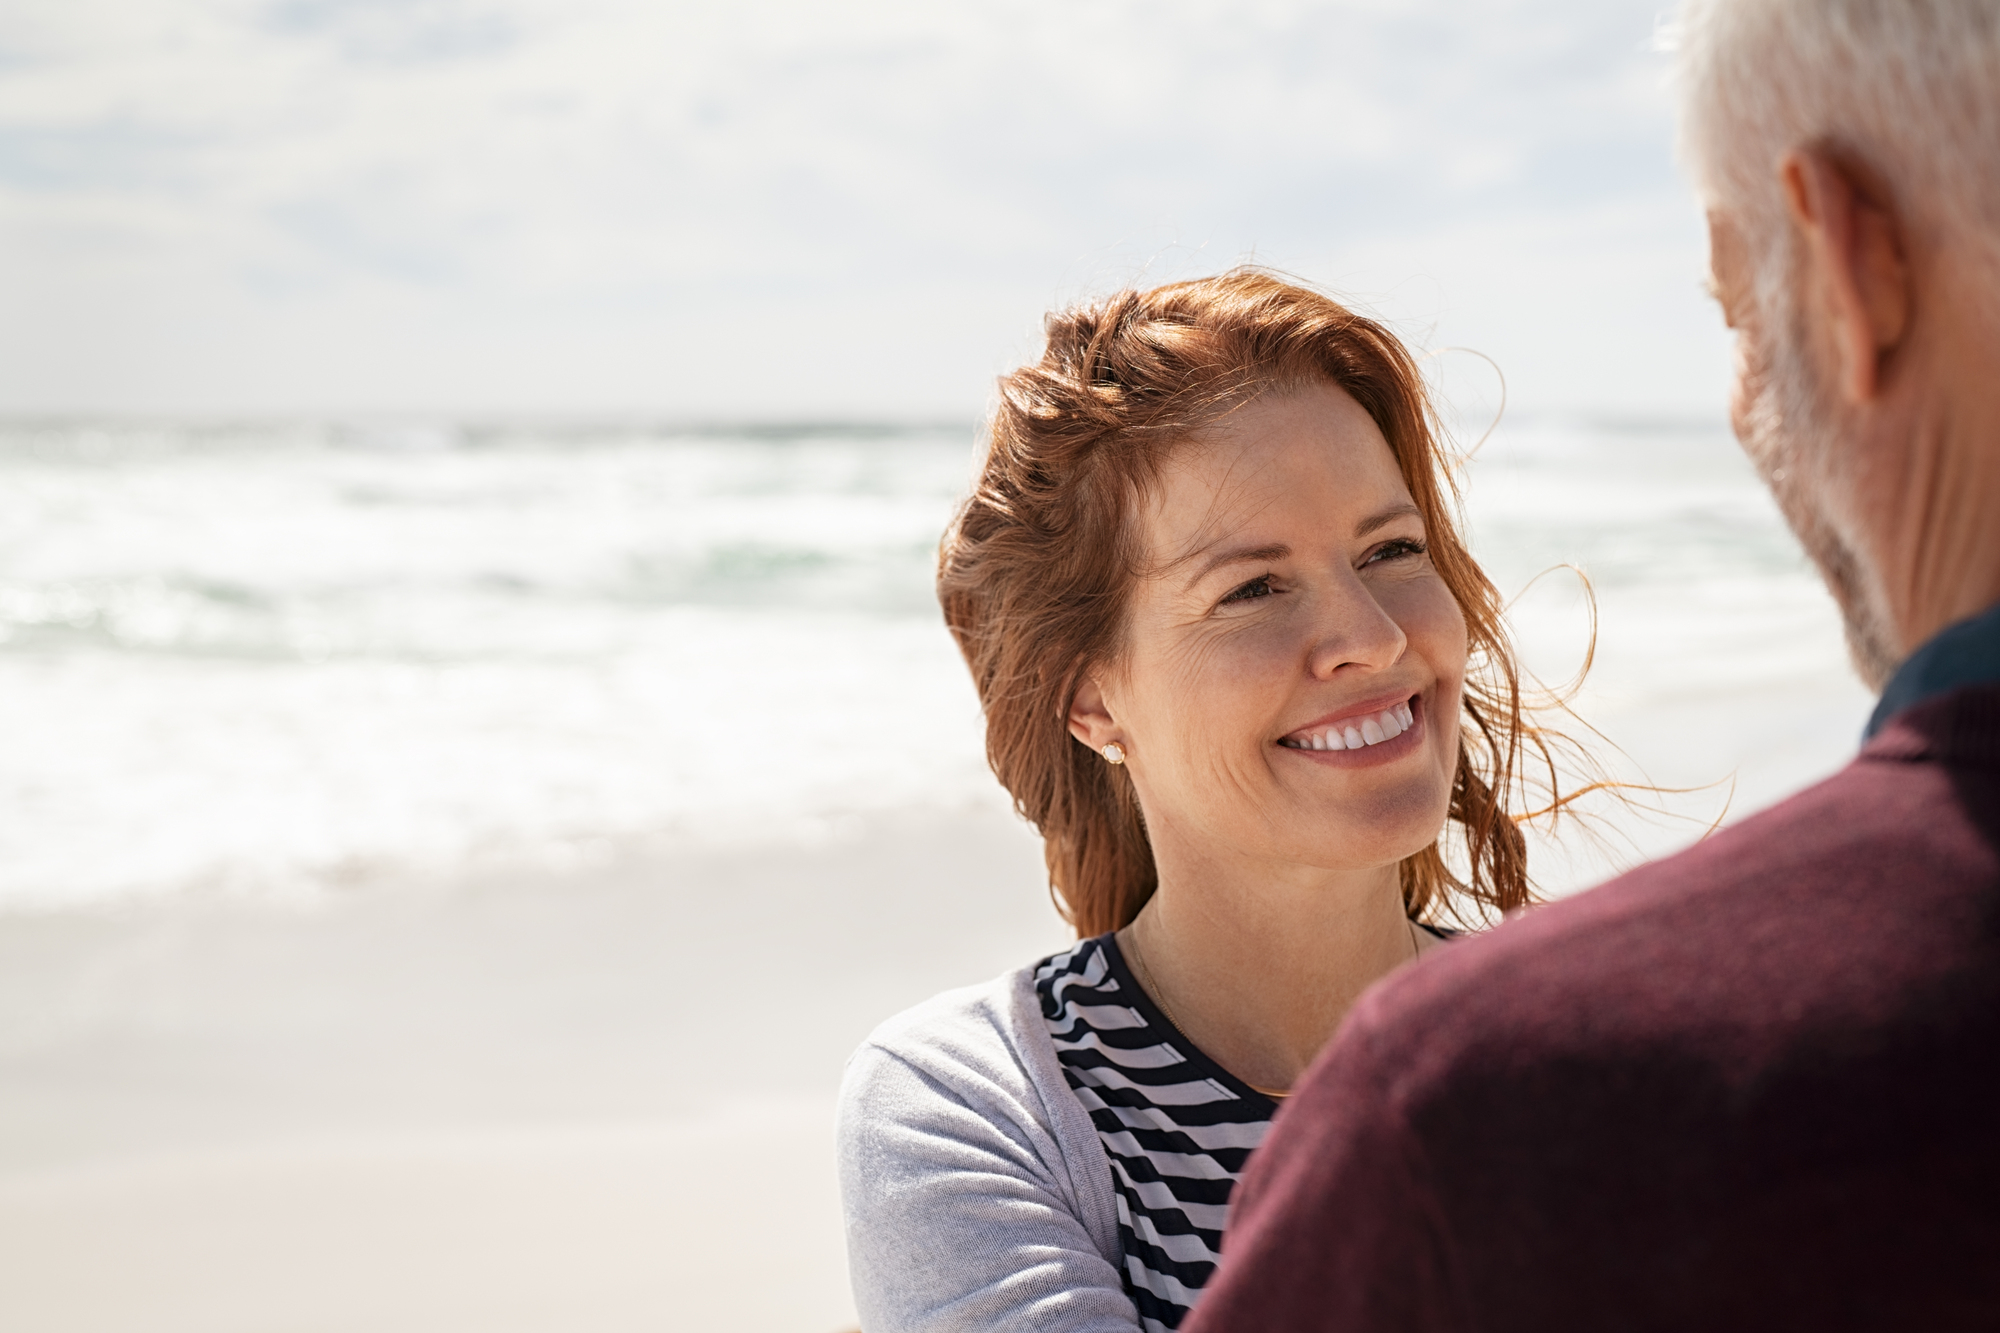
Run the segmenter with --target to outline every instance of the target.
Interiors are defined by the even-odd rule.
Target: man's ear
[[[1878,394],[1883,366],[1905,338],[1911,317],[1913,296],[1904,231],[1889,202],[1887,191],[1850,163],[1819,147],[1790,152],[1781,164],[1780,173],[1789,211],[1805,242],[1808,283],[1817,287],[1827,313],[1833,319],[1840,389],[1850,404],[1866,403]]]
[[[1101,687],[1094,675],[1087,675],[1072,700],[1067,720],[1069,730],[1074,737],[1094,751],[1100,751],[1105,744],[1115,741],[1123,742],[1124,738],[1106,703]]]

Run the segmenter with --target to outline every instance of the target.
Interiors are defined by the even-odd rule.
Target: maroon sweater
[[[1184,1330],[1480,1331],[2000,1330],[2000,686],[1946,693],[1895,717],[1839,775],[1678,855],[1446,950],[1370,992],[1287,1105],[1236,1194],[1221,1268]]]

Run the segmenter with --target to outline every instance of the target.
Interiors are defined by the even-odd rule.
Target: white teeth
[[[1414,726],[1414,713],[1407,701],[1383,710],[1376,715],[1361,719],[1357,723],[1306,734],[1286,743],[1298,748],[1319,751],[1339,751],[1383,743],[1408,731]]]

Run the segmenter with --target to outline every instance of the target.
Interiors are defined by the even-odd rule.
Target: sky
[[[994,375],[1035,354],[1043,311],[1099,292],[1259,262],[1302,276],[1393,322],[1419,348],[1472,347],[1500,363],[1516,410],[1624,419],[1721,417],[1728,345],[1701,284],[1705,253],[1700,213],[1676,169],[1665,59],[1652,48],[1661,4],[1611,0],[1361,0],[1324,4],[1189,0],[707,0],[12,0],[0,10],[0,414],[545,414],[733,420],[972,418],[986,408]]]

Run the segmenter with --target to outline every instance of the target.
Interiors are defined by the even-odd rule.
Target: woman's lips
[[[1390,743],[1415,728],[1417,720],[1415,709],[1419,695],[1377,708],[1313,723],[1280,739],[1279,744],[1292,749],[1322,752],[1363,750]]]

